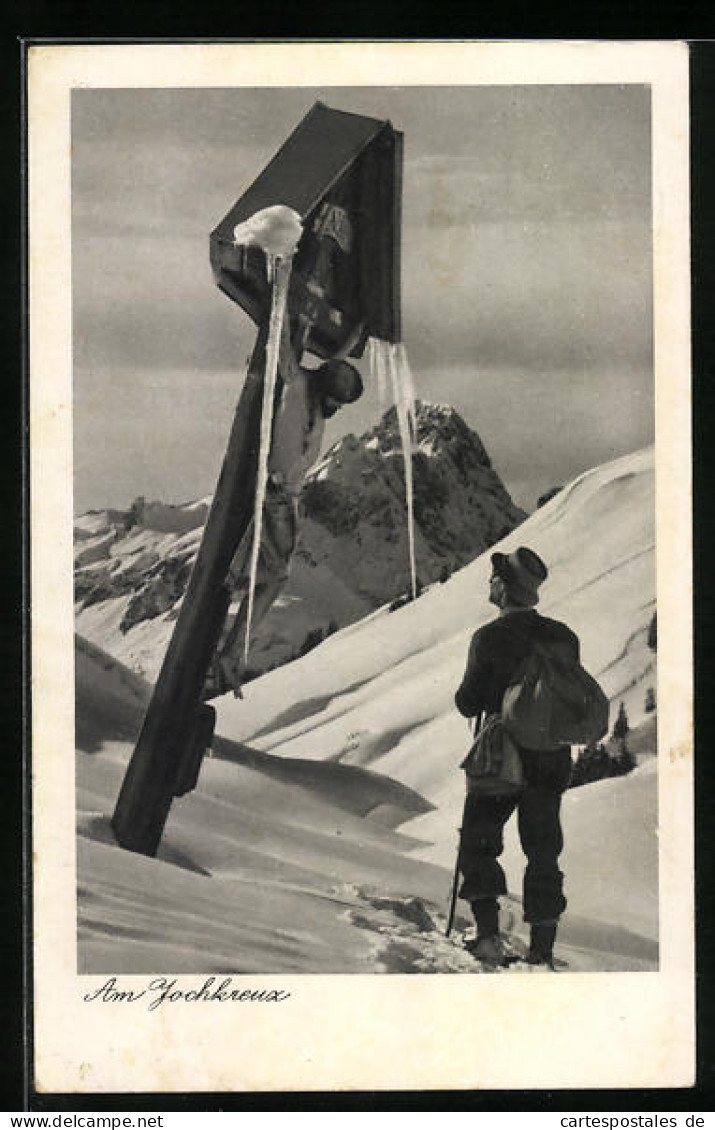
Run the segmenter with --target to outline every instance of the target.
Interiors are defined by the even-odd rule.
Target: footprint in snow
[[[495,968],[478,961],[465,946],[469,940],[456,931],[449,938],[445,937],[446,919],[436,909],[432,914],[418,897],[407,898],[372,896],[363,890],[358,893],[365,904],[364,909],[350,911],[349,918],[356,927],[373,932],[377,936],[374,954],[377,968],[386,973],[470,973],[526,973],[549,972],[546,967],[532,966],[525,962],[525,946],[519,939],[506,932],[504,938],[507,952],[512,960],[507,968]]]

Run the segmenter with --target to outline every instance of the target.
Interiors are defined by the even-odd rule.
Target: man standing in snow
[[[478,932],[471,950],[478,959],[497,967],[508,963],[498,929],[499,897],[507,891],[504,871],[497,860],[503,849],[503,827],[514,811],[518,810],[518,831],[527,862],[523,885],[524,920],[532,927],[528,962],[553,967],[553,947],[559,919],[566,906],[558,862],[563,845],[560,812],[561,797],[570,782],[571,754],[569,745],[547,750],[519,749],[525,784],[518,795],[486,795],[470,791],[466,797],[458,862],[463,881],[458,895],[470,903]],[[538,601],[538,589],[549,573],[545,564],[534,551],[522,546],[510,554],[493,553],[489,600],[499,608],[499,617],[479,629],[472,638],[464,677],[455,697],[457,708],[468,719],[501,712],[503,696],[516,671],[530,653],[532,641],[567,643],[577,663],[579,658],[579,639],[563,623],[540,616],[534,608]]]
[[[287,580],[297,538],[298,500],[306,475],[319,456],[327,420],[345,405],[357,401],[364,388],[358,370],[343,359],[354,345],[362,329],[358,327],[335,356],[314,370],[298,365],[291,343],[289,321],[287,316],[283,324],[279,361],[279,372],[283,382],[282,394],[275,418],[268,461],[268,477],[261,524],[261,533],[252,617],[252,631],[276,600]],[[231,689],[239,696],[244,670],[245,633],[248,614],[248,600],[246,595],[209,671],[203,698],[212,698]],[[248,589],[254,526],[251,522],[232,560],[226,583],[232,589],[243,591]]]

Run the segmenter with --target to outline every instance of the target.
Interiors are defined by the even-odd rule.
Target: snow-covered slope
[[[442,869],[409,858],[416,841],[394,830],[408,818],[429,808],[423,798],[399,783],[353,767],[278,759],[219,738],[203,767],[199,789],[175,804],[156,860],[119,850],[108,823],[151,688],[95,646],[78,639],[76,648],[79,953],[81,972],[248,972],[285,971],[306,972],[371,971],[380,968],[379,937],[354,922],[364,913],[381,911],[371,904],[386,890],[409,912],[415,894],[437,907],[445,902],[447,881]],[[422,903],[411,911],[423,924],[431,920]]]
[[[218,699],[218,740],[194,793],[173,805],[158,861],[122,852],[113,843],[108,821],[140,719],[147,686],[130,678],[107,656],[82,644],[78,675],[78,812],[80,824],[80,966],[86,971],[481,972],[480,966],[433,928],[444,924],[463,788],[459,764],[467,741],[466,725],[451,705],[471,631],[493,613],[485,599],[489,553],[393,614],[383,609],[335,634],[308,655],[246,686],[246,700]],[[656,682],[646,631],[655,607],[653,453],[650,449],[589,472],[557,496],[499,545],[503,551],[525,543],[539,551],[552,569],[543,591],[542,611],[568,621],[581,637],[584,662],[599,677],[615,705],[625,700],[632,725],[644,719],[645,689]],[[647,969],[657,964],[656,763],[645,729],[639,767],[630,775],[571,790],[563,801],[567,846],[562,859],[570,905],[559,936],[559,951],[573,969]],[[513,897],[505,905],[504,923],[518,940],[521,930],[517,900],[523,863],[512,837],[504,856]]]
[[[485,553],[442,585],[433,585],[418,601],[390,614],[386,607],[328,639],[315,652],[245,688],[245,701],[237,702],[228,695],[217,702],[220,729],[260,748],[293,756],[332,757],[355,763],[375,765],[431,796],[440,794],[445,776],[458,759],[466,740],[465,722],[453,709],[453,693],[462,675],[470,633],[495,614],[487,599],[491,554]],[[583,475],[505,539],[498,546],[504,553],[524,543],[541,553],[551,573],[542,589],[541,612],[566,620],[581,638],[583,664],[599,679],[612,702],[624,701],[632,724],[644,716],[645,687],[654,681],[654,658],[647,646],[647,629],[655,608],[653,450],[649,449]]]
[[[461,679],[470,633],[494,613],[485,599],[490,563],[488,553],[459,572],[445,586],[435,586],[416,603],[389,615],[385,609],[325,642],[316,652],[282,670],[246,688],[245,703],[227,697],[218,702],[219,728],[259,748],[290,756],[329,758],[375,768],[412,786],[435,805],[435,810],[411,823],[407,830],[430,843],[419,855],[448,867],[453,856],[463,785],[457,768],[469,740],[465,723],[453,707],[453,692]],[[655,606],[654,473],[652,448],[584,474],[499,545],[505,552],[523,543],[534,547],[550,565],[550,575],[542,590],[541,611],[567,621],[581,638],[583,662],[602,684],[615,708],[623,700],[633,727],[644,720],[645,690],[656,683],[655,660],[647,645],[647,631]],[[584,866],[576,865],[571,902],[577,912],[604,915],[609,900],[614,919],[635,917],[651,939],[657,936],[655,778],[646,774],[639,792],[633,784],[640,776],[598,784],[598,793],[641,806],[632,818],[604,800],[622,883],[603,877],[599,888],[590,878],[600,865],[592,840],[602,843],[601,835],[581,837],[575,820],[563,862],[587,844]],[[580,805],[591,803],[594,785],[568,794],[565,804],[566,827]],[[628,878],[636,857],[641,870],[635,902]],[[519,851],[511,828],[506,853],[516,861]],[[628,847],[634,836],[642,837],[635,858]]]

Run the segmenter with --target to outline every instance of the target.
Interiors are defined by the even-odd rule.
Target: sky
[[[540,493],[590,467],[653,442],[653,379],[650,95],[647,86],[523,86],[498,87],[147,89],[74,89],[72,96],[72,227],[75,513],[107,506],[125,507],[138,495],[181,503],[213,492],[255,334],[254,323],[215,287],[209,264],[209,234],[318,98],[334,108],[386,119],[404,133],[402,264],[403,334],[419,398],[454,406],[479,434],[515,502],[532,510]],[[348,430],[359,434],[375,422],[379,405],[371,385],[362,399],[329,422],[327,444]]]

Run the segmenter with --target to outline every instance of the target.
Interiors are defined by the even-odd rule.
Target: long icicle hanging
[[[404,462],[407,511],[408,541],[412,598],[416,600],[417,590],[414,527],[414,498],[412,461],[413,441],[416,431],[416,422],[411,375],[403,346],[399,344],[384,343],[387,357],[387,363],[392,383]]]
[[[371,336],[368,340],[368,360],[370,373],[374,376],[378,395],[378,417],[381,419],[388,407],[387,376],[386,342]]]
[[[273,282],[264,380],[258,465],[254,507],[254,533],[250,560],[247,616],[244,643],[244,661],[247,665],[248,660],[258,560],[261,540],[263,507],[267,482],[267,470],[273,419],[273,409],[281,334],[292,267],[292,256],[274,256],[266,252],[268,280]]]
[[[414,436],[416,436],[416,394],[413,377],[407,354],[406,348],[403,342],[399,342],[396,346],[396,351],[398,366],[398,370],[401,376],[401,383],[404,390],[407,408],[411,419],[414,431]]]

